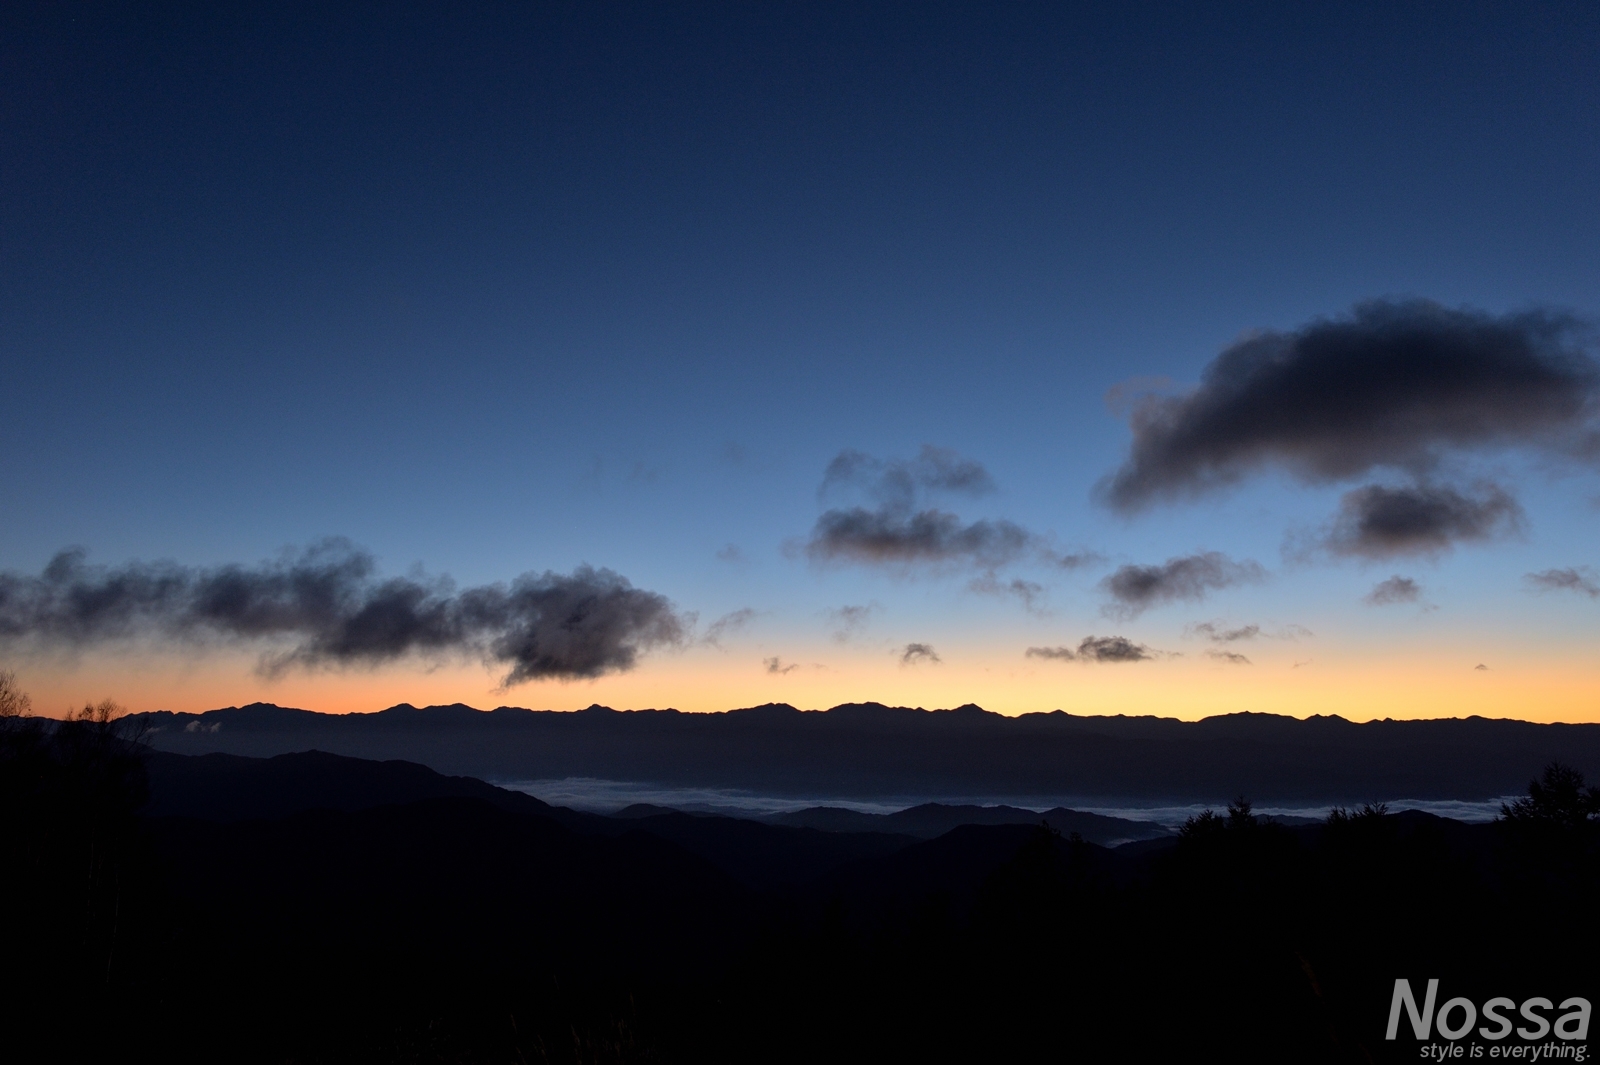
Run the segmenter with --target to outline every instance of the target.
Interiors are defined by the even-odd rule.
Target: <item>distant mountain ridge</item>
[[[1520,792],[1545,764],[1556,758],[1593,775],[1600,771],[1600,724],[1548,724],[1482,718],[1354,722],[1333,715],[1302,719],[1244,712],[1191,722],[1155,717],[1087,717],[1055,712],[1006,717],[969,704],[941,711],[858,703],[813,712],[777,703],[719,713],[685,713],[674,710],[618,711],[596,705],[575,713],[505,707],[484,712],[462,704],[421,708],[403,704],[372,714],[333,715],[260,703],[193,714],[160,711],[139,716],[155,749],[185,754],[226,753],[261,757],[310,749],[376,760],[407,759],[443,773],[503,781],[584,777],[798,796],[986,795],[1106,798],[1219,803],[1240,794],[1267,801],[1354,802],[1402,798],[1480,800]]]

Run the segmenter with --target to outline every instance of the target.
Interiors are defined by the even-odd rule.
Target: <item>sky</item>
[[[109,696],[135,710],[201,710],[259,700],[339,713],[410,703],[719,710],[779,701],[816,709],[844,702],[1192,718],[1227,712],[1600,721],[1600,348],[1600,10],[1587,4],[700,4],[310,5],[13,4],[0,15],[0,492],[0,659],[45,714]]]

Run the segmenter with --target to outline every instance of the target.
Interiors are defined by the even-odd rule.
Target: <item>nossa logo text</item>
[[[1507,997],[1493,997],[1479,1006],[1466,997],[1454,997],[1438,1005],[1439,979],[1428,979],[1423,1002],[1419,1008],[1408,979],[1400,978],[1395,980],[1385,1039],[1396,1040],[1403,1009],[1417,1040],[1430,1040],[1436,1028],[1439,1037],[1453,1042],[1471,1035],[1480,1018],[1485,1023],[1475,1029],[1480,1039],[1497,1042],[1515,1034],[1525,1041],[1542,1041],[1553,1035],[1557,1039],[1574,1043],[1587,1041],[1592,1005],[1587,998],[1568,997],[1557,1005],[1549,998],[1538,996],[1527,998],[1520,1005]],[[1557,1052],[1541,1055],[1539,1060],[1573,1056]],[[1497,1053],[1494,1057],[1511,1056]]]

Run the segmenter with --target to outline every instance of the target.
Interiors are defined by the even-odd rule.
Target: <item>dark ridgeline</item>
[[[256,704],[195,715],[160,712],[141,716],[157,749],[186,754],[221,752],[260,757],[312,749],[371,759],[406,759],[445,773],[499,780],[588,777],[688,786],[726,787],[804,796],[959,795],[1056,796],[1219,802],[1242,792],[1264,801],[1358,802],[1397,799],[1488,799],[1517,792],[1545,763],[1558,758],[1593,776],[1600,772],[1600,725],[1537,724],[1499,719],[1351,722],[1338,717],[1293,718],[1242,713],[1192,722],[1153,717],[1080,717],[1058,712],[1006,717],[969,705],[937,712],[860,703],[805,713],[782,703],[707,715],[653,710],[620,712],[597,706],[575,713],[401,705],[375,714],[332,715]]]
[[[1554,765],[1498,824],[1468,825],[1415,812],[1339,811],[1325,823],[1289,827],[1253,815],[1247,802],[1192,820],[1179,835],[1107,848],[1043,824],[964,824],[939,834],[843,831],[642,809],[615,818],[579,813],[421,766],[312,752],[262,759],[149,752],[108,707],[63,725],[6,717],[0,747],[9,921],[5,1008],[8,1059],[87,1060],[366,1062],[1260,1061],[1347,1062],[1416,1060],[1416,1039],[1382,1040],[1393,978],[1444,979],[1443,996],[1597,996],[1592,964],[1600,870],[1600,796],[1574,771]],[[929,831],[930,817],[964,817],[944,807],[904,820]]]

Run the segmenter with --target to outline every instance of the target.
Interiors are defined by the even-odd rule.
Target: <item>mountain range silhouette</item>
[[[155,751],[137,741],[148,720],[47,722],[26,718],[0,727],[0,839],[11,875],[0,881],[12,963],[0,972],[0,1021],[16,1045],[48,1045],[51,1060],[482,1062],[1188,1060],[1344,1062],[1415,1060],[1417,1042],[1385,1043],[1380,1036],[1394,976],[1444,977],[1452,996],[1595,996],[1593,895],[1600,882],[1600,796],[1573,769],[1551,765],[1500,823],[1467,824],[1416,811],[1340,810],[1321,822],[1287,824],[1256,815],[1244,800],[1190,819],[1180,832],[1082,811],[931,803],[884,815],[824,806],[750,819],[639,804],[608,815],[572,810],[473,777],[412,762],[307,750],[263,756]],[[240,719],[364,730],[397,721],[426,738],[430,719],[526,723],[528,712],[413,711],[338,724],[320,715],[258,707],[198,716],[154,737],[238,738]],[[960,719],[865,712],[860,717],[960,729]],[[589,714],[624,730],[676,718]],[[285,732],[257,728],[255,743],[283,743]]]
[[[1086,717],[1057,712],[1006,717],[971,705],[932,711],[863,702],[808,712],[780,703],[720,713],[683,713],[672,710],[619,711],[597,706],[573,713],[504,708],[484,712],[461,704],[416,708],[406,703],[372,714],[331,715],[259,703],[196,714],[161,712],[140,715],[150,743],[159,750],[185,754],[224,753],[262,757],[311,749],[375,760],[404,759],[444,772],[500,781],[586,777],[677,786],[743,789],[772,796],[1034,796],[1223,803],[1239,793],[1270,801],[1342,803],[1410,799],[1486,800],[1514,793],[1555,757],[1590,773],[1600,770],[1600,726],[1480,718],[1355,722],[1328,715],[1302,719],[1245,712],[1190,722],[1154,717]]]

